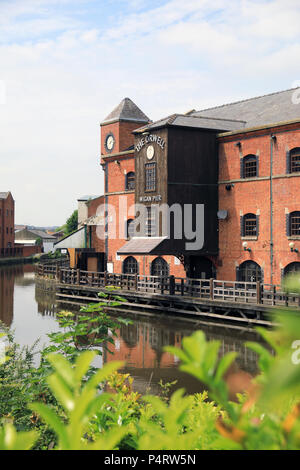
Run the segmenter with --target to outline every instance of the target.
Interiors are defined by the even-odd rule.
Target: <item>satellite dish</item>
[[[217,215],[219,220],[223,220],[227,219],[228,215],[228,211],[226,210],[221,210],[219,211],[218,211]]]

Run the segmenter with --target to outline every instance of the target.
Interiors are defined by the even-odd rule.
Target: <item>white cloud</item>
[[[64,1],[36,0],[18,1],[0,1],[0,23],[7,35],[0,34],[0,80],[6,81],[7,105],[0,105],[0,190],[12,190],[16,201],[18,223],[62,224],[76,205],[76,198],[82,194],[101,194],[103,190],[103,175],[98,162],[99,152],[99,122],[126,96],[130,96],[150,118],[156,119],[174,112],[183,112],[193,108],[202,108],[289,87],[294,80],[300,79],[300,66],[298,62],[300,43],[296,26],[299,22],[298,1],[241,1],[171,0],[152,4],[145,0],[132,0],[130,4],[123,2],[125,10],[114,10],[115,1],[92,2],[93,8],[101,5],[101,22],[86,14],[90,0]]]

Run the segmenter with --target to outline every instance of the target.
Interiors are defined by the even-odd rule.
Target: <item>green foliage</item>
[[[37,246],[41,246],[43,242],[42,238],[40,237],[38,237],[35,242],[35,243]]]
[[[86,382],[85,376],[95,355],[93,351],[86,351],[77,358],[73,368],[63,355],[51,354],[46,357],[56,372],[48,377],[47,382],[57,401],[62,405],[65,415],[64,419],[60,419],[49,405],[36,402],[30,405],[30,408],[40,416],[57,434],[58,442],[57,448],[61,450],[110,450],[115,448],[127,431],[125,427],[120,427],[104,434],[89,442],[85,435],[89,425],[89,421],[96,412],[107,400],[106,394],[98,394],[98,385],[102,382],[115,370],[121,366],[121,362],[109,363],[99,370]]]
[[[37,439],[37,433],[33,431],[29,432],[21,432],[17,433],[15,429],[11,424],[7,424],[1,429],[0,427],[0,450],[28,450],[32,448],[34,444]]]
[[[267,345],[250,342],[246,345],[259,356],[258,366],[261,372],[244,391],[236,396],[234,401],[230,400],[230,379],[231,367],[237,355],[231,351],[219,360],[220,341],[206,341],[205,335],[200,330],[182,341],[182,349],[170,347],[165,349],[181,359],[181,370],[194,376],[206,387],[207,392],[186,397],[184,390],[177,390],[169,399],[167,395],[172,384],[162,384],[162,398],[155,396],[142,396],[132,389],[132,377],[116,372],[121,363],[109,363],[99,370],[91,365],[97,354],[93,349],[111,338],[109,331],[118,327],[122,320],[115,321],[99,310],[123,299],[114,297],[117,290],[113,288],[99,296],[104,300],[98,304],[86,307],[77,316],[69,312],[62,312],[59,318],[61,331],[51,337],[55,353],[49,353],[49,349],[42,354],[42,367],[35,369],[32,365],[32,351],[27,350],[20,352],[7,331],[9,346],[6,359],[0,366],[0,413],[2,425],[0,429],[0,449],[54,448],[59,449],[114,449],[175,450],[234,449],[259,450],[300,449],[300,331],[299,312],[283,311],[276,319],[278,326],[271,330],[257,328]]]
[[[67,219],[66,224],[66,228],[65,235],[66,235],[70,234],[76,230],[77,230],[78,224],[78,210],[74,210],[74,211],[71,216]]]

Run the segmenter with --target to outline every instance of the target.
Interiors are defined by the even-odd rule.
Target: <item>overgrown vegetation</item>
[[[219,360],[220,341],[207,341],[203,332],[197,331],[190,337],[183,339],[182,350],[171,347],[165,349],[181,359],[181,370],[193,375],[206,387],[207,392],[191,396],[185,395],[184,390],[178,390],[168,399],[162,390],[162,396],[142,396],[133,390],[132,377],[117,372],[122,363],[110,362],[100,369],[95,368],[93,361],[101,351],[100,346],[107,347],[122,320],[114,321],[102,311],[107,302],[120,302],[121,298],[114,298],[112,290],[97,306],[90,306],[82,310],[81,315],[75,316],[69,312],[61,312],[58,318],[62,330],[50,336],[52,345],[42,352],[40,368],[34,368],[32,364],[32,351],[28,349],[21,351],[8,332],[9,346],[6,360],[0,367],[0,414],[1,418],[0,437],[0,449],[133,449],[155,450],[234,449],[300,449],[300,368],[298,364],[300,332],[299,312],[283,311],[277,318],[278,326],[272,330],[257,328],[269,347],[256,343],[246,343],[247,347],[258,354],[260,373],[244,393],[238,395],[235,401],[230,401],[227,374],[236,358],[236,353],[229,352]]]
[[[70,234],[76,230],[77,230],[78,224],[78,210],[74,210],[74,211],[71,216],[67,219],[66,224],[65,235],[66,235]]]

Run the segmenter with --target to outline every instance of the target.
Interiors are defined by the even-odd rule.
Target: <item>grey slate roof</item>
[[[178,114],[174,114],[163,119],[137,129],[137,133],[167,126],[179,126],[228,131],[236,131],[248,128],[256,127],[300,119],[300,104],[294,104],[292,99],[297,88],[284,91],[270,94],[237,102],[203,110],[190,112],[185,115]]]
[[[199,111],[192,113],[193,116],[226,119],[237,119],[245,121],[245,127],[248,128],[255,127],[300,119],[300,104],[294,104],[292,99],[296,89],[291,89],[285,91],[274,93],[229,104]]]
[[[6,199],[9,193],[10,192],[0,192],[0,199]]]
[[[122,120],[130,121],[134,121],[144,123],[148,123],[150,120],[137,106],[130,98],[124,98],[121,102],[104,120],[101,124],[105,124],[111,122]]]
[[[244,127],[246,123],[241,120],[214,118],[206,117],[190,116],[178,114],[175,114],[168,117],[155,122],[138,129],[137,132],[139,133],[161,127],[170,126],[177,127],[188,127],[202,129],[211,129],[219,131],[231,131],[238,130]]]
[[[39,237],[44,240],[44,239],[51,240],[56,240],[56,237],[48,234],[46,232],[39,230],[29,229],[25,228],[25,229],[17,231],[15,234],[15,239],[18,240],[33,240]]]
[[[39,237],[43,239],[51,239],[56,240],[56,237],[49,234],[43,231],[39,230],[29,230],[29,232],[30,232],[37,235]]]

